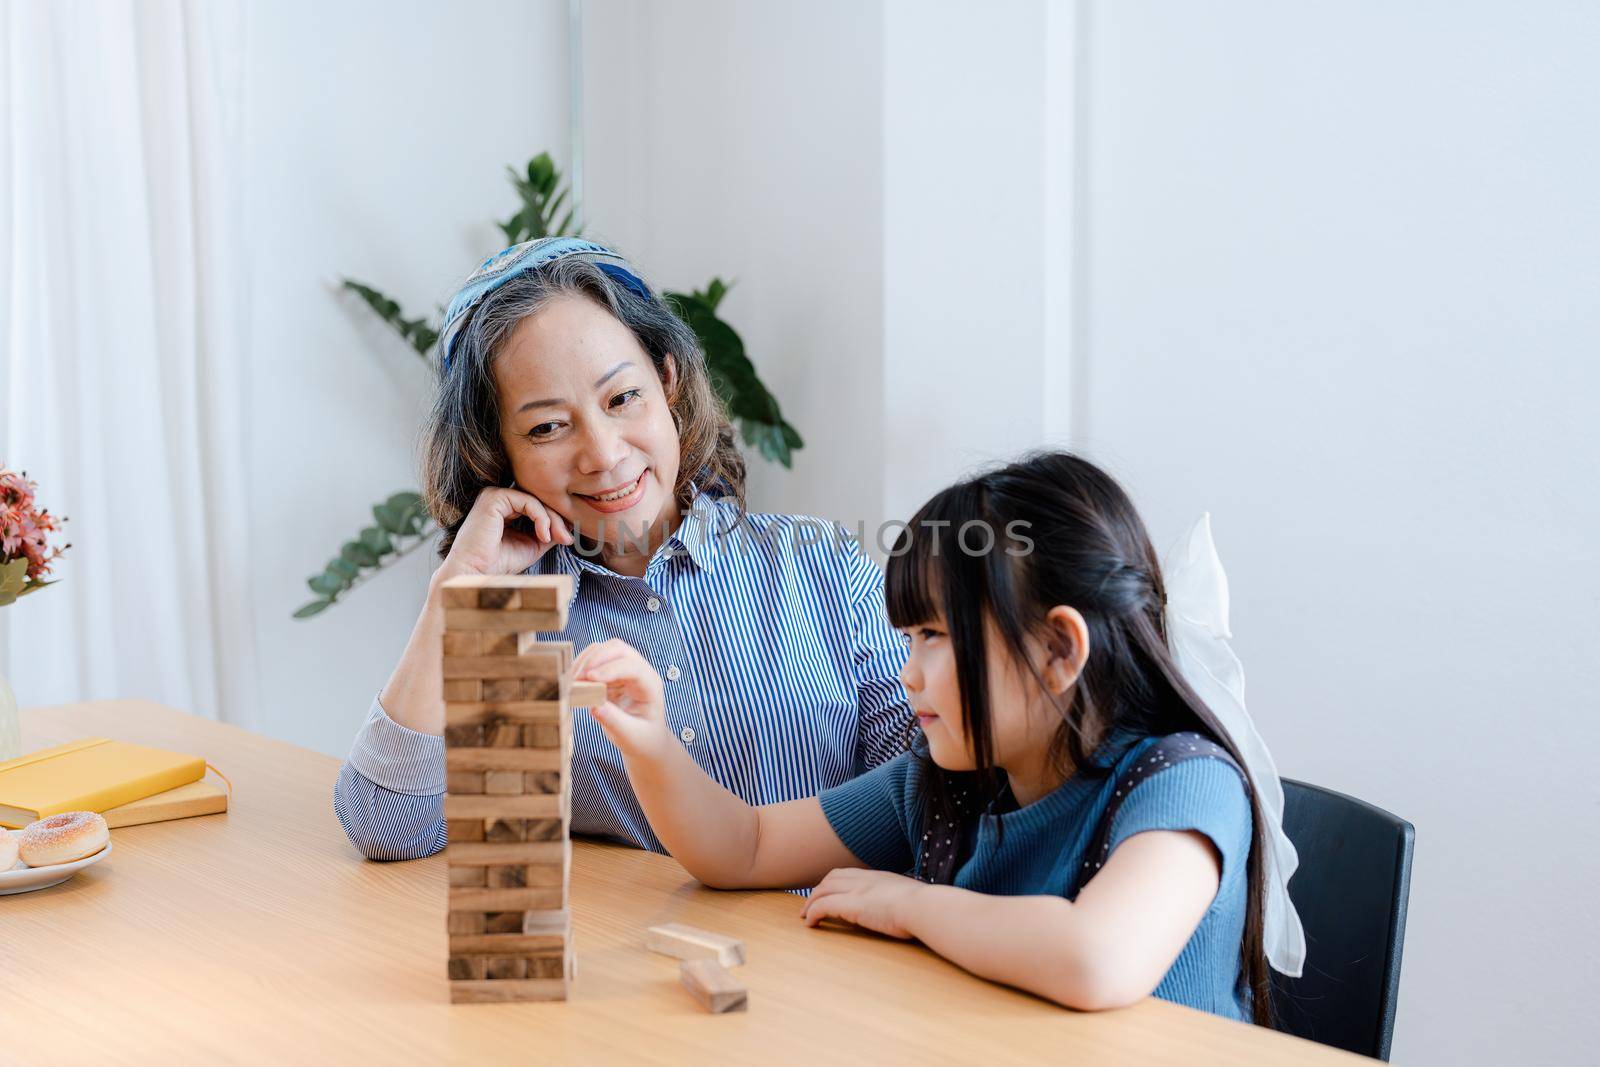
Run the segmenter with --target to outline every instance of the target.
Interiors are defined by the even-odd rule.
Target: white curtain
[[[248,727],[257,727],[255,652],[249,598],[242,356],[248,327],[246,253],[237,243],[245,188],[237,150],[242,58],[238,9],[232,2],[5,0],[0,143],[0,232],[8,252],[0,272],[0,461],[38,480],[40,503],[69,518],[63,537],[73,545],[56,565],[60,583],[0,610],[1,667],[24,705],[139,696]]]

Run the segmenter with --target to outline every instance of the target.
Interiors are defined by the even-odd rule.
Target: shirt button
[[[675,681],[679,679],[681,673],[675,665],[669,665],[665,673],[666,680]]]
[[[691,744],[695,739],[696,735],[694,730],[688,726],[681,729],[679,735],[684,744]]]
[[[654,613],[659,611],[661,604],[660,600],[652,596],[647,602],[647,610]]]

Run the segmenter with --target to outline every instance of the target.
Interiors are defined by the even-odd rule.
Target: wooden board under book
[[[227,812],[229,796],[224,786],[209,779],[204,779],[109,809],[102,813],[108,827],[113,828],[167,821],[202,815]]]

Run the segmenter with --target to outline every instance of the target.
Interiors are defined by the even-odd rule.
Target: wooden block
[[[559,750],[562,746],[562,738],[559,723],[528,723],[523,726],[522,743],[527,748],[538,749]]]
[[[745,948],[742,942],[730,937],[679,923],[669,923],[648,928],[647,947],[656,952],[686,960],[709,958],[724,966],[739,966],[745,962]]]
[[[447,764],[446,789],[448,793],[460,795],[465,794],[482,794],[486,792],[486,773],[482,771],[457,771],[448,769]]]
[[[524,685],[521,678],[487,678],[482,680],[481,694],[485,702],[497,702],[502,701],[515,702],[520,700]]]
[[[468,657],[480,655],[485,634],[478,631],[455,631],[445,630],[443,637],[443,656],[448,657]]]
[[[558,909],[565,905],[564,892],[560,887],[480,888],[450,887],[449,892],[449,907],[452,912],[501,912]]]
[[[559,678],[562,669],[558,655],[530,654],[513,656],[496,655],[460,656],[444,656],[443,661],[444,679],[535,678]]]
[[[485,838],[485,822],[480,819],[465,819],[461,820],[447,820],[447,839],[450,844],[483,842]]]
[[[466,888],[505,889],[520,888],[559,889],[565,891],[569,885],[570,866],[562,861],[551,863],[522,863],[485,865],[452,863],[449,867],[451,886]]]
[[[569,868],[562,864],[531,864],[520,868],[524,872],[522,884],[529,887],[545,888],[564,887],[568,886]]]
[[[503,721],[560,723],[561,719],[561,704],[553,700],[526,700],[492,701],[479,700],[467,702],[446,702],[446,724],[452,726],[486,725]]]
[[[448,582],[441,590],[441,601],[446,610],[455,609],[476,609],[478,601],[476,588],[469,588],[457,587]]]
[[[486,888],[522,888],[528,886],[527,877],[528,866],[523,865],[503,865],[482,868],[486,873]]]
[[[448,884],[453,887],[469,887],[488,888],[487,874],[488,868],[480,866],[466,866],[448,865]]]
[[[547,841],[504,843],[463,843],[459,845],[452,842],[446,854],[449,864],[477,865],[486,866],[501,864],[560,864],[569,862],[570,848],[568,843]]]
[[[559,610],[481,610],[465,608],[452,608],[447,604],[445,608],[446,628],[450,630],[469,630],[518,633],[525,632],[561,632],[567,627],[567,611],[565,605]]]
[[[499,1003],[523,1001],[547,1001],[568,999],[568,979],[554,979],[455,981],[449,983],[452,1003]]]
[[[533,819],[559,817],[563,814],[560,795],[481,796],[466,795],[454,796],[447,793],[443,799],[446,819]]]
[[[542,819],[499,818],[483,820],[484,835],[483,841],[487,843],[507,844],[524,842],[537,843],[559,842],[567,838],[569,831],[569,818],[570,804],[566,804],[561,817]]]
[[[443,590],[474,590],[486,588],[498,588],[516,590],[524,606],[553,611],[557,606],[570,602],[574,594],[573,578],[567,575],[519,575],[467,575],[451,579],[444,584]],[[476,603],[476,599],[469,599],[463,594],[462,604]]]
[[[485,731],[482,723],[461,725],[447,725],[443,735],[447,751],[453,748],[470,748],[483,746],[485,739]]]
[[[570,978],[576,976],[571,957],[562,955],[527,957],[528,979],[543,979],[560,978],[564,974]]]
[[[524,701],[533,701],[559,702],[561,698],[559,678],[551,677],[544,678],[526,678],[522,680],[521,694]]]
[[[700,1004],[713,1014],[747,1010],[748,1004],[747,989],[726,968],[710,957],[685,960],[680,966],[680,980]]]
[[[536,910],[526,912],[524,916],[523,933],[529,936],[549,936],[558,934],[563,937],[570,935],[570,912],[564,908],[557,910]]]
[[[485,979],[487,970],[487,957],[477,956],[461,956],[451,955],[448,961],[448,975],[451,980],[472,979]]]
[[[477,678],[445,680],[443,684],[443,698],[446,702],[455,701],[482,701],[481,683]]]
[[[505,911],[484,913],[484,935],[514,935],[521,931],[524,913],[520,911]]]
[[[484,820],[485,833],[484,840],[488,843],[499,843],[522,842],[529,840],[527,836],[527,820],[517,819],[496,819]]]
[[[552,749],[532,749],[521,747],[506,749],[486,748],[447,748],[445,754],[447,773],[454,771],[519,771],[528,773],[553,774],[558,781],[565,762],[560,751]]]
[[[525,840],[529,842],[544,842],[561,840],[567,836],[567,827],[565,819],[547,819],[527,820],[525,826]]]
[[[528,632],[517,635],[517,654],[527,654],[542,651],[549,651],[559,654],[562,672],[569,671],[574,658],[574,642],[541,638],[537,633]]]
[[[486,927],[486,917],[482,912],[461,911],[450,911],[447,917],[447,931],[450,936],[484,934]]]
[[[513,979],[524,979],[529,977],[528,972],[527,961],[524,957],[486,957],[485,977],[498,980]]]
[[[520,633],[500,633],[476,631],[462,631],[466,633],[472,633],[479,638],[479,651],[463,653],[465,655],[515,657],[520,655]]]
[[[594,707],[604,704],[607,698],[607,688],[604,683],[596,682],[575,682],[570,683],[568,698],[568,704],[573,707]]]
[[[513,722],[486,723],[483,728],[485,744],[490,747],[501,747],[506,748],[521,747],[523,740],[523,736],[521,724]]]
[[[510,795],[519,796],[523,794],[524,772],[513,770],[496,770],[483,772],[483,793],[490,795]]]
[[[522,791],[530,794],[553,793],[558,793],[562,790],[563,776],[557,771],[530,771],[523,774],[524,781]],[[552,751],[550,750],[529,750],[525,749],[522,751]]]
[[[564,954],[568,946],[568,935],[493,934],[489,935],[468,935],[449,937],[449,952],[453,955],[477,954],[538,956]]]
[[[517,610],[521,608],[521,597],[517,589],[500,585],[479,588],[476,608],[487,610]]]

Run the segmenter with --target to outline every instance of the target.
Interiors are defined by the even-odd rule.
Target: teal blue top
[[[1154,992],[1156,996],[1233,1019],[1250,1020],[1250,996],[1239,958],[1247,903],[1247,863],[1252,833],[1252,816],[1244,783],[1234,767],[1214,758],[1194,758],[1172,765],[1136,783],[1114,817],[1107,856],[1125,839],[1146,830],[1194,830],[1213,841],[1223,861],[1219,890],[1198,927]],[[1052,792],[1020,810],[1007,792],[976,820],[975,838],[955,871],[955,886],[997,895],[1065,895],[1071,887],[1113,792],[1114,782],[1157,738],[1116,735],[1098,749],[1093,761],[1102,767],[1115,759],[1115,772],[1101,777],[1076,774]],[[849,850],[869,867],[903,873],[914,871],[923,838],[920,759],[906,753],[854,779],[822,791],[819,799],[830,824]]]

